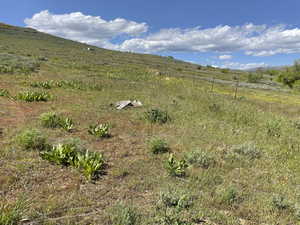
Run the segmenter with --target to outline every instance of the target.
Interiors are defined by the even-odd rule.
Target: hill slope
[[[232,80],[232,76],[240,75],[242,80],[246,74],[237,71],[224,73],[220,70],[209,68],[200,69],[195,65],[166,57],[118,52],[97,48],[92,51],[86,50],[90,46],[44,34],[31,29],[27,29],[1,24],[0,29],[0,168],[0,224],[16,224],[22,220],[24,224],[111,224],[120,225],[167,224],[206,224],[297,224],[300,218],[299,179],[300,142],[298,137],[300,133],[298,115],[300,102],[297,93],[239,88],[235,99],[235,87],[198,80],[194,76]],[[85,149],[104,157],[105,165],[98,168],[99,173],[94,173],[90,180],[86,172],[89,164],[80,164],[76,154],[80,155]],[[129,99],[142,101],[142,107],[117,110],[113,103]],[[105,129],[93,129],[96,124],[108,124],[108,134],[101,138],[96,135],[106,134]],[[71,152],[57,152],[53,155],[54,150],[66,151],[67,147]]]

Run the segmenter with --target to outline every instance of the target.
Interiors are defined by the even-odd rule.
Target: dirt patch
[[[32,110],[27,106],[22,105],[19,103],[12,100],[2,98],[0,104],[0,127],[3,128],[14,127],[19,126],[25,122],[26,116],[26,115],[30,114]]]

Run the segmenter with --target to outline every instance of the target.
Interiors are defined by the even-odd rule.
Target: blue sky
[[[0,22],[21,26],[29,26],[41,31],[67,38],[103,47],[117,50],[149,53],[163,55],[171,55],[180,59],[201,64],[244,69],[259,66],[271,66],[291,64],[294,60],[300,58],[300,24],[299,15],[300,1],[296,0],[254,0],[250,1],[232,0],[185,0],[154,0],[150,1],[132,0],[112,0],[108,1],[90,0],[8,0],[2,0],[0,10]]]

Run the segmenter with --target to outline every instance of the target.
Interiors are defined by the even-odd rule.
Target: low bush
[[[110,127],[109,124],[99,124],[97,125],[90,125],[88,131],[88,133],[97,137],[102,138],[106,138],[110,137],[109,128]]]
[[[46,142],[46,138],[42,135],[40,131],[32,129],[28,129],[23,131],[16,137],[16,141],[21,148],[25,150],[44,150],[47,146]]]
[[[136,211],[134,208],[126,206],[127,205],[121,204],[119,204],[113,208],[113,212],[111,218],[112,225],[139,225],[140,223],[140,216]]]
[[[157,123],[162,124],[166,123],[171,120],[170,116],[169,116],[167,111],[165,111],[158,109],[150,109],[144,113],[144,118],[148,121],[152,123]]]
[[[273,119],[275,120],[271,120],[267,121],[266,125],[267,133],[269,136],[280,137],[281,135],[281,120],[277,119]]]
[[[288,201],[281,195],[274,195],[272,199],[272,203],[273,207],[279,210],[284,210],[290,208],[290,205]]]
[[[176,189],[172,188],[170,188],[166,191],[164,191],[160,193],[159,203],[166,207],[167,207],[171,208],[172,207],[177,209],[180,210],[189,208],[192,204],[193,202],[193,198],[186,192],[180,191]]]
[[[211,153],[204,151],[200,150],[196,150],[194,151],[193,151],[186,153],[185,158],[187,162],[188,163],[197,167],[205,168],[206,169],[215,164],[215,160],[213,155]]]
[[[168,172],[170,176],[178,177],[182,177],[186,175],[186,169],[188,165],[184,159],[178,160],[177,160],[172,153],[169,157],[165,164],[165,167]]]
[[[16,99],[22,100],[27,102],[42,101],[48,101],[51,97],[51,95],[45,92],[38,92],[28,91],[27,91],[19,93],[16,97]]]
[[[60,127],[69,132],[72,131],[74,125],[73,120],[67,117],[65,118],[58,115],[54,112],[48,112],[46,113],[41,114],[40,119],[42,126],[48,128],[56,128]]]
[[[193,199],[190,195],[185,192],[174,189],[170,189],[167,191],[161,192],[159,199],[156,205],[155,219],[155,224],[168,225],[190,225],[194,224],[192,220],[193,220],[192,215],[189,211],[189,209],[193,203]]]
[[[252,83],[257,83],[263,78],[262,74],[254,73],[249,73],[247,77],[247,82]]]
[[[237,145],[232,147],[233,152],[237,153],[241,155],[243,155],[251,159],[256,159],[261,157],[261,152],[254,143],[250,142],[246,143],[240,145]]]
[[[40,115],[40,119],[41,123],[42,126],[48,128],[55,128],[60,127],[60,123],[61,119],[56,113],[52,112],[46,112],[48,113],[44,113]]]
[[[221,203],[223,203],[227,205],[232,205],[237,203],[240,202],[241,198],[239,196],[237,189],[234,187],[230,187],[228,188],[222,192],[221,197]]]
[[[165,140],[158,138],[153,138],[148,141],[148,145],[151,152],[154,154],[164,153],[169,151],[169,148],[167,142]]]

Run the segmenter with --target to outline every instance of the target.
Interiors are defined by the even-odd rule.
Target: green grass
[[[25,66],[31,61],[37,61],[39,66],[29,73],[15,72],[2,72],[0,76],[0,88],[15,96],[30,87],[36,92],[54,96],[50,101],[29,103],[12,98],[0,98],[0,128],[4,129],[0,144],[0,194],[5,193],[5,200],[0,198],[1,205],[8,205],[6,209],[12,209],[16,199],[22,192],[33,202],[27,210],[22,212],[22,218],[28,218],[32,224],[95,224],[108,225],[113,223],[160,224],[199,224],[202,219],[209,224],[299,224],[299,185],[300,133],[298,124],[300,104],[298,91],[288,92],[238,88],[238,98],[234,99],[234,87],[215,83],[212,91],[212,83],[187,76],[212,77],[231,81],[233,76],[240,76],[240,80],[247,81],[248,73],[237,71],[222,72],[218,69],[186,63],[166,57],[113,51],[97,48],[92,52],[87,50],[87,45],[58,38],[31,30],[7,26],[0,24],[1,54],[9,55],[14,60],[19,57],[25,60]],[[45,114],[46,126],[40,119],[40,114],[54,111],[59,118],[71,117],[77,126],[67,133],[62,129],[48,129],[59,124],[56,116]],[[150,147],[146,144],[151,137],[167,140],[170,154],[149,154]],[[89,133],[89,125],[104,124],[110,122],[110,138],[97,138]],[[129,99],[142,101],[143,107],[116,110],[113,103]],[[64,139],[81,138],[75,152],[66,150]],[[125,201],[123,209],[115,215],[120,219],[113,219],[111,211],[120,200]],[[183,206],[188,198],[188,207],[176,207],[178,198]],[[82,158],[80,165],[75,166],[79,151]],[[7,210],[4,217],[15,218],[9,214]],[[164,190],[173,187],[172,194]],[[39,156],[46,151],[45,160]],[[165,192],[164,203],[160,195]],[[157,147],[166,146],[160,142]],[[8,61],[12,68],[15,63]]]

